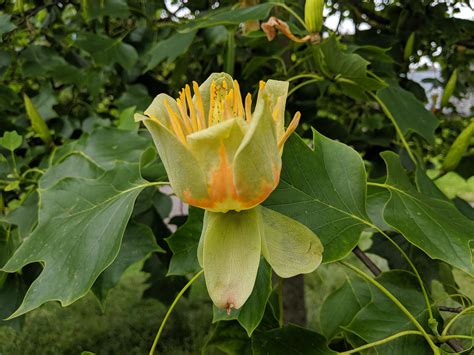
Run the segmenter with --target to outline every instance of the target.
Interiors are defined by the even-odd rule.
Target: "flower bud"
[[[323,12],[325,3],[324,0],[306,0],[305,7],[305,12],[304,16],[305,22],[307,29],[310,33],[321,32],[323,24]]]

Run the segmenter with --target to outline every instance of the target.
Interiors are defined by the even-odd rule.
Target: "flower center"
[[[202,97],[197,83],[193,82],[194,99],[192,96],[190,86],[187,85],[181,90],[180,95],[176,100],[178,112],[173,109],[165,99],[164,104],[168,113],[172,128],[176,136],[184,143],[186,143],[186,135],[193,133],[232,118],[239,117],[249,122],[251,118],[252,95],[248,93],[245,98],[245,106],[242,98],[239,84],[235,79],[233,82],[233,88],[228,87],[227,81],[223,80],[220,84],[212,81],[210,88],[210,97],[209,110],[206,116]],[[261,80],[259,87],[263,90],[265,83]]]

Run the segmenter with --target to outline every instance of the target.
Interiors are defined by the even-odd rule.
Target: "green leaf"
[[[48,127],[35,106],[29,97],[25,93],[23,96],[27,114],[31,122],[32,129],[45,143],[49,144],[52,140],[50,132]]]
[[[228,355],[241,354],[252,354],[251,343],[245,331],[237,322],[233,321],[234,322],[218,322],[214,329],[212,331],[209,338],[203,348],[203,354],[213,354],[216,352],[209,352],[208,348],[216,348]]]
[[[252,349],[254,355],[265,355],[270,354],[275,355],[302,354],[315,354],[320,355],[337,354],[326,346],[326,339],[321,335],[313,331],[291,324],[281,328],[263,332],[256,332],[252,338]]]
[[[81,178],[64,178],[46,190],[40,190],[41,205],[38,226],[19,248],[3,268],[7,272],[15,272],[31,262],[44,262],[44,269],[28,290],[22,304],[11,317],[16,317],[36,308],[47,301],[58,300],[63,306],[67,306],[86,294],[100,273],[108,267],[117,256],[125,228],[132,211],[134,202],[138,194],[146,185],[139,175],[138,164],[118,163],[114,169],[106,172],[97,180]]]
[[[368,76],[367,67],[369,62],[357,54],[351,53],[339,43],[335,36],[332,36],[324,40],[316,51],[316,58],[321,71],[325,75],[335,79],[339,84],[345,94],[356,99],[366,99],[364,92],[366,90],[377,90],[386,86],[383,82]]]
[[[434,132],[439,123],[439,121],[433,113],[427,110],[421,102],[417,100],[413,94],[392,83],[390,86],[382,89],[377,92],[377,96],[379,97],[393,117],[403,134],[406,134],[410,132],[416,132],[427,140],[430,144],[434,145]]]
[[[73,152],[81,152],[102,168],[107,169],[113,168],[117,161],[124,161],[134,163],[138,163],[142,154],[152,143],[150,139],[139,135],[136,132],[121,130],[117,128],[101,128],[96,130],[89,135],[85,134],[78,140],[63,146],[58,149],[54,157],[56,162],[62,159]]]
[[[184,225],[178,228],[176,232],[169,237],[165,239],[173,253],[170,263],[167,275],[185,275],[198,272],[201,268],[199,265],[197,257],[197,250],[203,226],[203,210],[195,208],[190,208],[188,218]]]
[[[348,279],[341,287],[329,295],[324,302],[321,308],[320,315],[320,327],[322,334],[330,340],[342,330],[341,326],[345,326],[349,324],[357,313],[371,300],[371,292],[367,283],[359,279]]]
[[[101,35],[89,32],[83,32],[78,34],[76,42],[77,47],[86,51],[89,52],[97,64],[107,66],[116,63],[120,64],[123,68],[129,71],[133,68],[138,59],[138,54],[134,47],[129,44],[125,43],[120,39],[114,39]]]
[[[386,184],[391,194],[391,198],[385,207],[384,214],[384,220],[397,230],[409,241],[425,252],[432,258],[442,260],[469,273],[474,274],[471,251],[469,243],[474,237],[474,222],[463,216],[451,203],[424,195],[418,192],[410,182],[396,154],[392,152],[385,152],[381,154],[387,166],[387,177]]]
[[[387,224],[383,218],[384,207],[386,203],[390,197],[390,193],[385,189],[378,187],[368,186],[367,191],[367,212],[369,216],[371,221],[377,226],[383,230],[388,231],[393,230],[393,228]]]
[[[17,27],[10,21],[11,17],[11,15],[5,14],[0,14],[0,42],[2,42],[2,38],[3,34],[7,33],[11,31]]]
[[[103,0],[99,1],[93,0],[81,0],[82,13],[84,18],[87,22],[88,21],[101,18],[105,16],[115,17],[120,18],[125,18],[130,15],[127,3],[125,0]]]
[[[232,309],[230,315],[228,316],[225,310],[213,306],[213,322],[229,320],[238,320],[239,324],[246,330],[248,337],[251,337],[253,332],[259,325],[263,318],[268,300],[272,291],[272,268],[266,263],[264,259],[261,259],[254,288],[249,298],[239,310]]]
[[[133,117],[136,110],[136,106],[132,106],[125,109],[121,112],[120,113],[119,118],[117,124],[118,129],[133,131],[137,131],[139,127],[139,123],[135,122]]]
[[[206,14],[200,17],[179,29],[180,32],[188,32],[198,30],[196,29],[211,27],[221,25],[238,25],[244,22],[254,20],[262,20],[267,18],[271,10],[275,5],[271,3],[258,4],[259,5],[242,8],[231,9],[229,8],[223,8],[217,11],[210,11]]]
[[[145,225],[132,222],[127,225],[124,235],[120,251],[113,263],[100,275],[93,285],[92,290],[103,304],[109,291],[118,284],[122,275],[128,268],[136,263],[146,259],[154,252],[160,252],[164,253],[165,251],[157,245],[155,237],[151,229]]]
[[[19,147],[21,146],[23,139],[16,131],[6,131],[0,139],[0,145],[7,149],[11,151],[13,151]]]
[[[159,42],[150,49],[145,56],[145,63],[147,63],[146,67],[144,70],[144,72],[148,71],[154,68],[159,64],[166,59],[169,62],[173,62],[177,57],[186,53],[189,47],[192,43],[196,35],[197,31],[191,31],[184,33],[177,33],[166,39]]]
[[[371,285],[372,295],[372,300],[365,306],[357,314],[350,324],[343,328],[353,333],[368,343],[376,341],[404,330],[416,330],[415,326],[399,308],[394,303],[375,287]],[[416,279],[411,273],[404,271],[397,270],[384,273],[376,279],[397,298],[423,326],[427,327],[428,314],[423,297]],[[393,341],[376,348],[381,354],[432,354],[429,347],[424,339],[418,335],[411,335]]]
[[[58,104],[58,101],[53,90],[50,85],[45,85],[47,86],[42,87],[39,94],[31,99],[32,103],[36,107],[38,112],[42,118],[46,121],[50,119],[58,116],[58,115],[53,108],[53,106]]]
[[[433,280],[438,280],[449,294],[454,294],[459,292],[456,285],[452,272],[451,267],[442,261],[432,259],[427,255],[407,241],[403,236],[397,234],[392,236],[393,241],[395,241],[406,254],[409,255],[412,262],[414,264],[427,288],[429,289]],[[399,253],[394,253],[395,249],[390,241],[380,235],[377,235],[372,238],[372,244],[368,252],[381,256],[388,262],[390,269],[403,269],[409,271],[413,270],[404,257]]]
[[[45,46],[31,45],[26,48],[20,55],[20,57],[24,62],[22,66],[23,74],[27,77],[33,78],[40,77],[52,78],[64,83],[72,83],[80,85],[84,80],[84,73],[80,72],[78,68],[70,64],[54,50]]]
[[[285,145],[283,156],[283,168],[279,186],[263,204],[268,207],[295,219],[310,228],[320,239],[324,247],[323,262],[330,262],[344,258],[357,244],[361,231],[370,224],[365,208],[366,182],[366,174],[363,162],[358,153],[348,146],[329,139],[314,131],[314,152],[298,137],[294,134]]]
[[[144,111],[149,105],[152,100],[145,86],[140,84],[136,84],[132,85],[126,85],[125,90],[122,94],[114,103],[118,108],[120,110],[124,110],[129,107],[136,106],[137,111]]]
[[[43,175],[39,181],[39,187],[42,189],[46,189],[50,187],[60,179],[68,177],[79,177],[91,179],[95,179],[103,174],[103,170],[86,156],[78,152],[72,152],[71,154],[66,156],[61,160],[47,170]]]
[[[5,219],[8,223],[16,225],[18,228],[19,237],[23,239],[27,237],[37,222],[38,218],[38,200],[39,202],[38,194],[35,190],[25,199],[21,206],[17,208],[8,214]],[[7,261],[0,258],[0,265]]]
[[[5,320],[20,304],[24,294],[25,285],[18,275],[8,275],[7,276],[4,282],[0,282],[0,327],[5,325],[10,326],[16,329],[20,330],[21,326],[23,322],[23,318],[18,318],[11,320]],[[4,276],[0,272],[0,280],[2,280],[1,276]]]

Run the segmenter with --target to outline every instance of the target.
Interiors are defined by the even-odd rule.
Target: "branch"
[[[447,344],[455,351],[459,353],[464,351],[464,349],[456,339],[450,339],[446,341],[446,345]]]
[[[447,312],[458,313],[462,312],[463,308],[461,307],[454,307],[440,306],[437,308],[441,311]]]
[[[356,246],[353,251],[353,252],[372,273],[376,277],[380,275],[382,272],[374,262],[357,246]]]

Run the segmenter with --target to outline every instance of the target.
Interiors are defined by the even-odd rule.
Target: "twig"
[[[446,345],[447,344],[455,351],[459,353],[464,351],[464,349],[456,339],[450,339],[446,341]]]
[[[379,276],[382,272],[374,262],[357,246],[356,246],[353,251],[353,252],[364,264],[372,273],[375,277]]]
[[[454,307],[440,306],[437,308],[441,311],[447,312],[458,313],[462,312],[463,308],[461,307]]]

